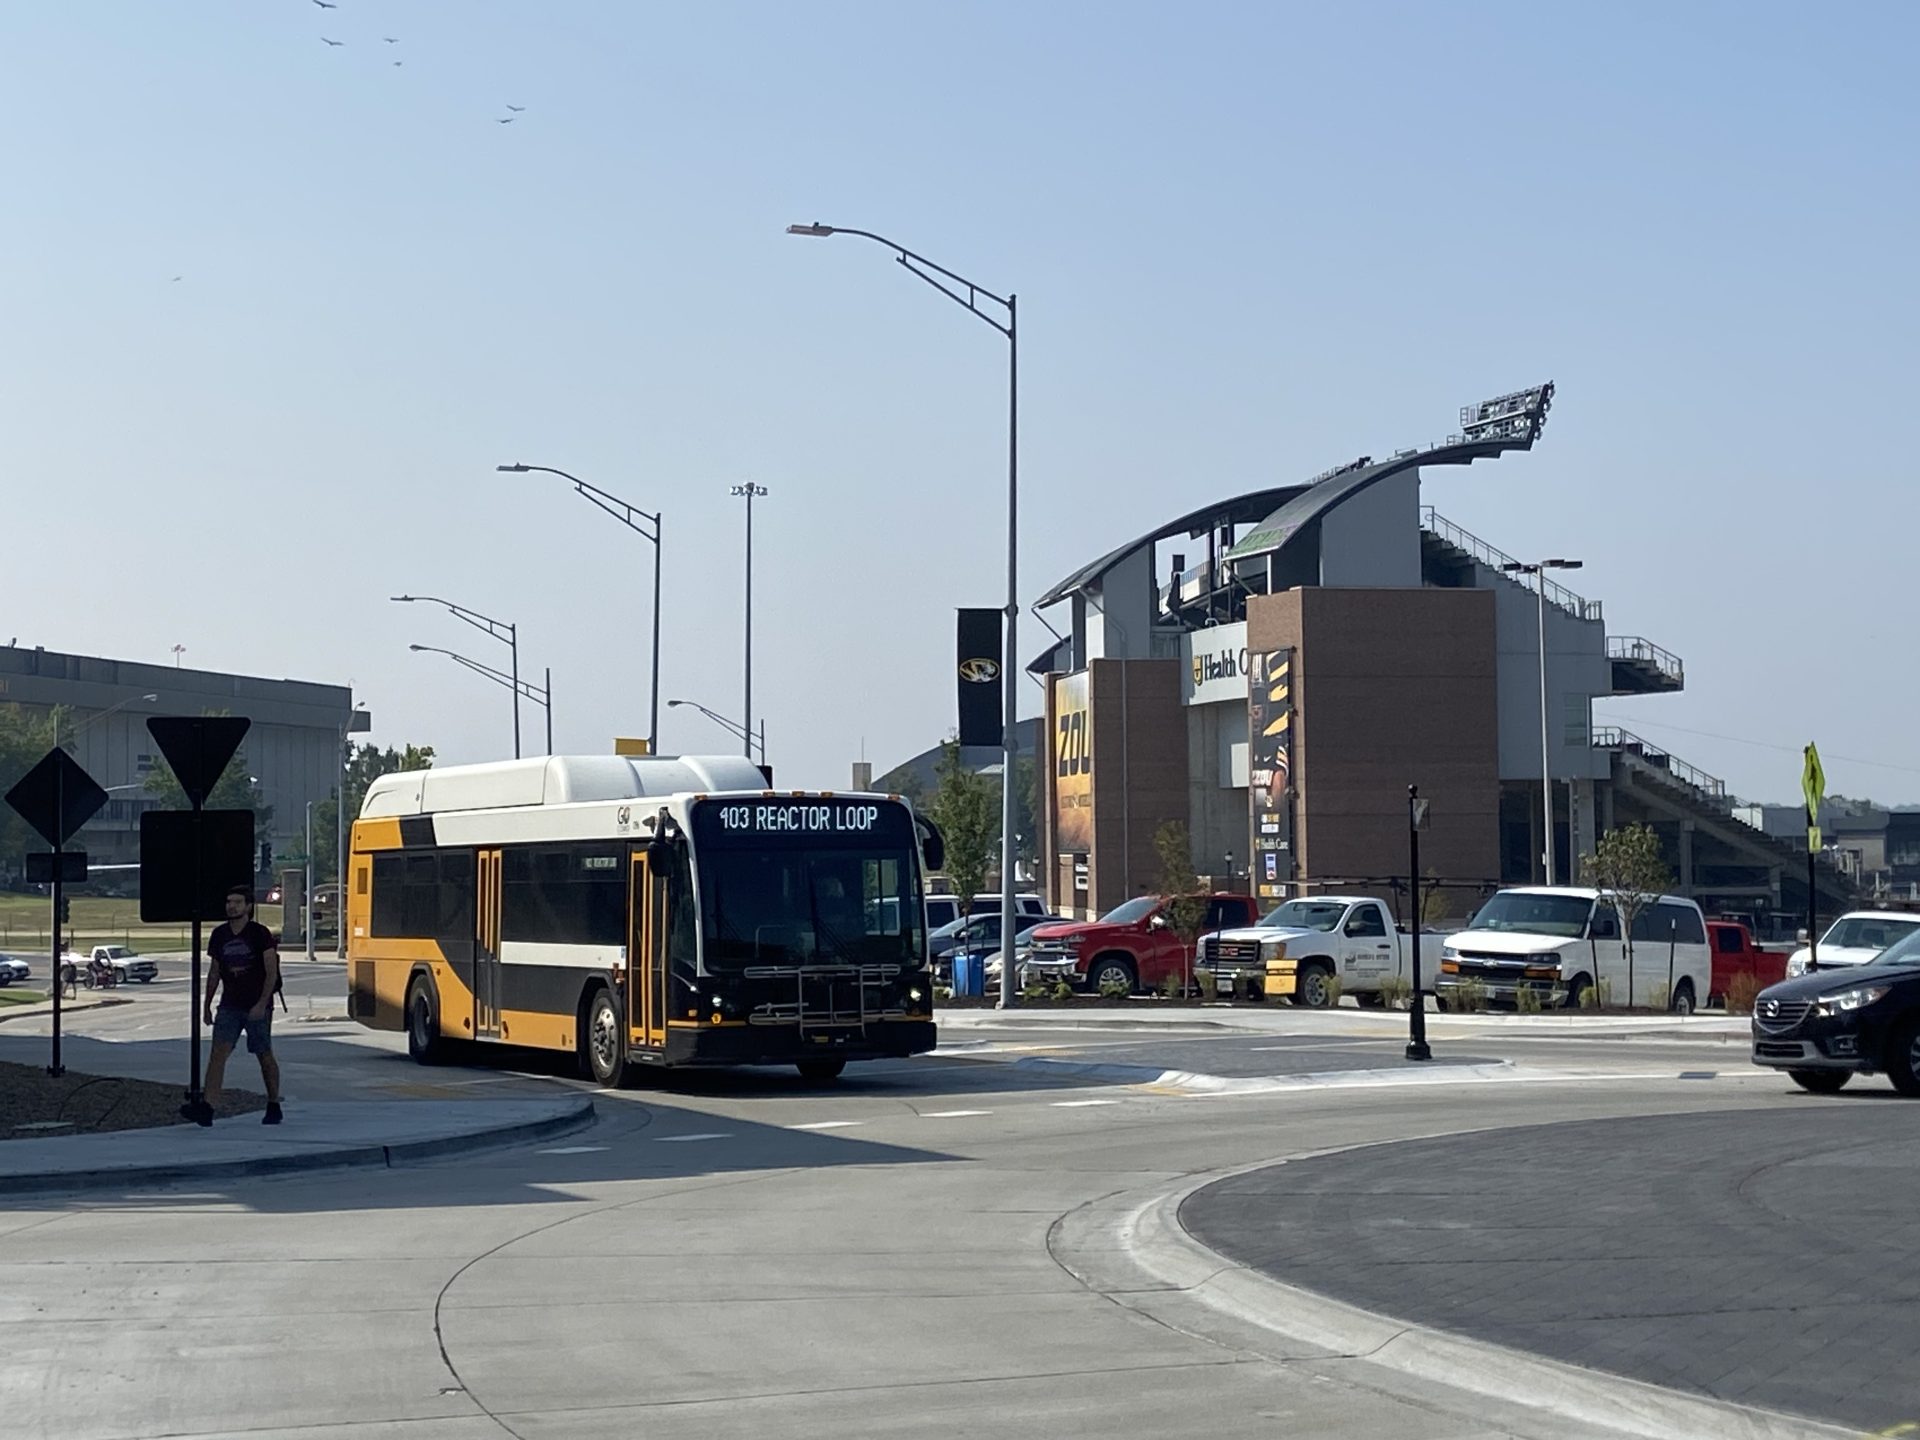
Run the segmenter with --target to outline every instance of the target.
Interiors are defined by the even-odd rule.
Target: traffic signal
[[[59,921],[63,926],[71,922],[71,897],[63,893],[60,898],[59,905]]]
[[[262,840],[260,844],[259,859],[259,870],[264,873],[271,871],[273,860],[273,854],[270,840]]]

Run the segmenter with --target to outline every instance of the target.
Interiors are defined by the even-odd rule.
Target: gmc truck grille
[[[1202,944],[1202,958],[1209,962],[1253,962],[1259,959],[1260,946],[1258,940],[1229,940],[1209,936]]]

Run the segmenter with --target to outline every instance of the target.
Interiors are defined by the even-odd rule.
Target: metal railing
[[[1674,756],[1665,749],[1619,727],[1597,727],[1592,740],[1594,748],[1612,750],[1633,755],[1650,767],[1664,772],[1699,793],[1717,808],[1730,808],[1732,803],[1723,781]]]
[[[1504,567],[1520,563],[1511,556],[1441,516],[1431,507],[1421,507],[1421,528],[1453,547],[1466,553],[1482,566],[1494,571],[1503,571]],[[1544,576],[1537,576],[1544,583],[1546,601],[1579,620],[1603,620],[1602,602],[1587,600]]]
[[[1647,665],[1678,683],[1684,683],[1684,663],[1676,656],[1642,637],[1632,636],[1609,636],[1607,642],[1608,655],[1611,660],[1627,661]]]

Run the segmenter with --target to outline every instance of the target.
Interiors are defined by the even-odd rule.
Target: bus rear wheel
[[[845,1069],[846,1063],[845,1058],[822,1058],[796,1061],[796,1068],[804,1080],[819,1083],[830,1082],[838,1079]]]
[[[600,1085],[611,1088],[618,1087],[626,1081],[630,1067],[623,1036],[621,1017],[610,989],[597,989],[588,1005],[586,1023],[581,1035],[583,1069],[587,1076]]]

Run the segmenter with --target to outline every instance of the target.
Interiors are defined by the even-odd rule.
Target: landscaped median
[[[49,1076],[43,1067],[0,1062],[0,1141],[80,1135],[185,1123],[178,1114],[183,1095],[180,1085],[69,1071],[58,1077]],[[227,1090],[219,1114],[222,1118],[263,1110],[265,1096],[238,1090]]]

